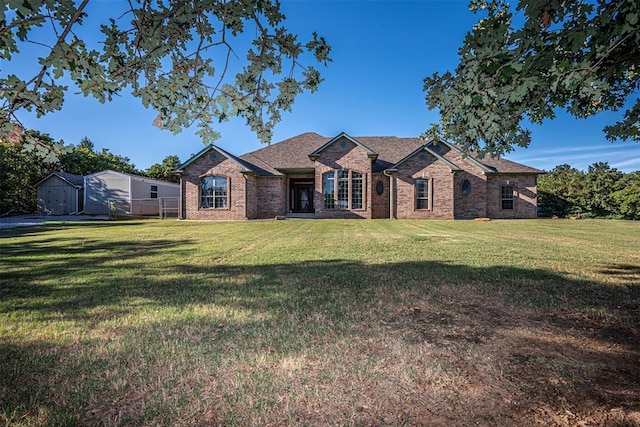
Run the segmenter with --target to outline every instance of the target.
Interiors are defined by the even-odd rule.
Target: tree
[[[541,216],[561,216],[577,215],[588,217],[640,219],[640,171],[626,174],[615,168],[611,168],[606,162],[597,162],[590,166],[586,172],[580,171],[565,164],[558,166],[538,179],[538,205]]]
[[[640,83],[640,3],[636,0],[519,0],[515,16],[507,0],[471,0],[470,10],[486,14],[467,35],[459,51],[460,61],[454,73],[435,74],[424,80],[427,106],[440,112],[440,123],[433,125],[426,134],[443,137],[469,150],[499,155],[509,151],[515,146],[527,147],[531,139],[530,131],[521,124],[525,119],[538,124],[555,117],[557,108],[562,108],[579,119],[606,110],[618,110],[637,93]],[[605,128],[608,140],[624,139],[640,141],[640,99],[636,99],[635,104],[624,113],[624,119]]]
[[[597,162],[589,167],[584,179],[585,185],[585,190],[583,196],[584,215],[592,217],[620,217],[619,207],[613,195],[615,192],[622,189],[624,185],[623,179],[624,174],[615,168],[611,168],[606,162]]]
[[[179,167],[181,163],[177,155],[170,155],[163,160],[161,164],[154,164],[148,168],[145,172],[147,176],[152,178],[174,182],[179,182],[179,178],[177,174],[172,173]]]
[[[583,173],[567,164],[556,166],[556,167],[546,174],[539,177],[537,184],[538,204],[540,216],[547,217],[555,216],[564,217],[581,213],[580,203],[584,189],[584,175]]]
[[[66,146],[63,154],[58,157],[62,171],[79,175],[86,175],[108,169],[126,173],[136,174],[138,172],[128,157],[118,155],[110,153],[108,149],[104,149],[100,152],[96,152],[94,143],[85,136],[80,142],[78,146]]]
[[[93,45],[90,37],[81,34],[89,0],[41,0],[23,1],[2,2],[0,9],[0,60],[11,61],[29,45],[44,47],[44,53],[38,60],[39,68],[35,75],[0,74],[0,140],[6,140],[23,111],[34,111],[39,116],[61,109],[68,88],[61,79],[66,76],[86,96],[91,95],[101,102],[110,101],[129,87],[144,105],[158,112],[154,125],[176,132],[195,124],[201,129],[197,132],[207,143],[217,138],[213,125],[234,116],[242,117],[262,141],[270,141],[272,128],[280,119],[280,112],[290,110],[296,96],[305,90],[315,91],[322,79],[315,67],[303,65],[311,54],[320,64],[329,61],[330,45],[315,33],[305,44],[286,29],[278,0],[248,0],[206,1],[163,0],[118,3],[126,6],[124,10],[117,10],[115,3],[110,3],[113,15],[100,26],[101,40]],[[234,63],[241,51],[233,46],[246,44],[244,64],[232,80],[228,74],[242,64]],[[256,33],[252,41],[247,41],[250,33]]]
[[[624,218],[629,219],[640,220],[640,171],[637,171],[631,174],[627,174],[624,179],[625,183],[622,189],[615,191],[612,195],[619,206],[620,213]]]
[[[36,212],[36,193],[35,184],[57,169],[57,163],[43,161],[44,156],[40,150],[24,150],[24,143],[19,141],[11,142],[0,141],[0,215],[11,214],[24,214]],[[43,134],[36,131],[26,131],[24,139],[36,139],[51,146],[57,143],[47,134]]]

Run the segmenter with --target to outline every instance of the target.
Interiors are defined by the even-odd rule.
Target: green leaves
[[[0,76],[0,128],[19,119],[19,112],[36,110],[39,115],[62,108],[67,87],[57,83],[67,75],[84,95],[90,95],[104,103],[126,89],[142,100],[143,105],[158,111],[157,126],[176,133],[195,124],[200,128],[198,133],[206,144],[219,136],[212,127],[218,122],[240,115],[265,143],[270,140],[272,127],[280,120],[280,110],[290,110],[296,96],[306,90],[315,91],[322,80],[317,69],[303,64],[309,60],[327,64],[331,48],[324,39],[313,32],[312,39],[304,43],[280,25],[285,19],[276,0],[255,0],[218,2],[206,1],[188,2],[177,0],[137,3],[125,3],[130,9],[115,12],[101,28],[103,40],[94,48],[90,48],[86,41],[76,36],[86,14],[84,10],[87,0],[78,3],[72,0],[27,2],[12,0],[2,6],[4,16],[16,16],[6,25],[0,25],[0,58],[9,59],[18,52],[22,42],[52,46],[47,55],[37,59],[41,69],[35,76]],[[48,41],[37,38],[32,28],[46,21],[52,23]],[[246,52],[242,60],[240,54]]]
[[[438,130],[438,136],[457,143],[466,149],[499,155],[509,151],[516,145],[529,146],[530,134],[521,124],[526,119],[537,124],[555,117],[554,108],[564,108],[576,117],[586,117],[604,110],[618,110],[637,92],[640,82],[640,3],[633,0],[621,0],[616,2],[577,0],[562,2],[542,0],[521,0],[515,10],[523,12],[526,19],[520,27],[514,28],[509,3],[497,0],[472,0],[469,9],[486,14],[467,35],[460,50],[460,61],[454,73],[436,74],[425,79],[426,102],[429,109],[437,108],[441,115],[440,124],[431,128],[431,132]],[[625,120],[605,128],[608,139],[626,139],[639,140],[639,107],[634,107],[625,114]]]
[[[555,215],[562,217],[573,215],[579,215],[585,217],[601,217],[635,219],[640,219],[640,172],[625,174],[605,163],[600,162],[590,165],[587,172],[581,172],[565,164],[558,166],[545,175],[538,177],[538,204],[542,216],[551,216]]]

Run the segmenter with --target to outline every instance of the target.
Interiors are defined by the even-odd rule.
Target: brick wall
[[[487,216],[494,218],[537,218],[536,188],[536,176],[532,175],[494,175],[487,178]],[[505,210],[501,209],[501,186],[510,184],[514,186],[514,198],[513,209]]]
[[[276,216],[285,215],[287,211],[287,178],[257,177],[257,197],[254,204],[257,208],[257,218],[275,218]]]
[[[454,183],[454,217],[457,219],[470,219],[487,217],[487,208],[486,193],[487,185],[486,176],[480,175],[466,171],[462,171],[455,174]],[[462,191],[462,185],[465,180],[469,182],[469,191],[465,196]]]
[[[239,165],[223,156],[214,150],[210,150],[188,166],[181,177],[182,203],[183,219],[228,220],[236,220],[248,218],[246,207],[246,196],[252,197],[251,190],[256,185],[251,183],[253,177],[245,177],[240,171]],[[227,177],[228,205],[226,209],[201,208],[200,189],[201,176],[208,173]],[[211,153],[217,154],[215,160],[210,157]],[[245,191],[250,188],[249,194]]]
[[[454,217],[457,219],[471,219],[487,216],[487,179],[480,167],[458,153],[443,146],[440,155],[464,170],[455,174],[454,183],[452,189],[454,193]],[[469,181],[469,192],[466,196],[462,194],[462,184],[465,180]]]
[[[315,163],[315,191],[314,204],[316,217],[321,218],[371,218],[371,202],[372,198],[371,189],[371,160],[367,155],[366,151],[344,137],[322,151]],[[363,208],[356,210],[330,209],[325,209],[323,203],[322,176],[325,172],[337,170],[342,168],[363,174]]]
[[[245,197],[246,203],[246,219],[254,219],[259,218],[257,203],[258,195],[260,188],[259,178],[252,176],[246,176],[246,193]]]
[[[418,153],[413,157],[401,164],[394,178],[394,199],[396,203],[396,217],[400,219],[453,219],[454,215],[453,187],[454,175],[448,166],[428,153]],[[420,178],[429,179],[429,203],[430,209],[416,209],[415,181]]]

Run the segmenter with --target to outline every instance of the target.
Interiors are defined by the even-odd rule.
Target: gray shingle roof
[[[72,185],[78,187],[83,187],[84,185],[84,179],[82,175],[78,175],[65,172],[54,172],[55,175],[66,181]]]
[[[59,172],[54,172],[50,174],[35,184],[34,187],[37,187],[41,183],[47,180],[52,176],[56,176],[69,184],[74,187],[78,188],[82,188],[84,185],[84,179],[82,175],[77,175],[69,173],[58,171]]]
[[[534,168],[518,163],[505,159],[487,156],[477,160],[481,163],[493,169],[498,173],[507,174],[544,174],[544,171]]]
[[[261,176],[282,176],[282,171],[293,170],[314,169],[314,163],[308,156],[322,149],[336,137],[325,137],[313,132],[307,132],[237,157],[224,152],[249,170]],[[351,137],[377,155],[377,159],[373,163],[373,172],[380,172],[391,167],[429,142],[419,138],[402,138],[390,136]],[[469,158],[487,173],[522,174],[541,174],[543,171],[501,158],[487,157],[479,160],[473,153],[469,153]],[[206,150],[206,148],[181,166],[182,169]],[[444,143],[457,150],[460,150],[451,144]]]

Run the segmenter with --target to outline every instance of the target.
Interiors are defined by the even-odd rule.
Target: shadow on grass
[[[36,225],[24,226],[9,228],[0,228],[0,242],[6,238],[17,238],[38,235],[56,230],[75,228],[105,228],[125,226],[138,226],[146,222],[137,218],[129,218],[114,220],[98,220],[84,219],[76,221],[63,221],[65,220],[56,221],[53,216],[50,221],[40,223]]]
[[[639,311],[640,291],[637,268],[624,265],[605,265],[604,272],[622,275],[626,284],[618,286],[571,280],[550,271],[502,266],[478,267],[440,262],[409,262],[369,264],[348,260],[331,260],[259,265],[234,265],[211,260],[190,263],[191,243],[166,240],[119,241],[85,240],[80,243],[44,239],[2,247],[3,256],[0,260],[0,311],[6,331],[0,344],[0,413],[10,421],[45,407],[55,423],[105,423],[104,415],[91,415],[95,407],[103,408],[125,391],[108,381],[108,373],[127,361],[131,351],[147,354],[142,360],[164,357],[157,353],[177,342],[187,343],[178,348],[181,357],[220,360],[232,352],[258,352],[286,356],[314,348],[318,351],[331,340],[358,342],[379,328],[416,346],[423,343],[463,353],[484,348],[503,368],[508,384],[521,384],[520,416],[542,402],[560,412],[568,407],[577,412],[586,401],[607,408],[639,409],[640,369]],[[105,344],[94,338],[81,338],[66,343],[14,338],[10,331],[35,322],[62,322],[71,322],[89,336],[92,329],[107,325],[129,344],[123,351],[106,356],[95,348]],[[144,423],[153,411],[172,415],[160,407],[106,415],[109,423]],[[168,320],[134,321],[118,326],[118,320],[146,310],[166,310]],[[513,341],[510,349],[493,354],[490,345],[499,339]],[[483,420],[494,424],[509,421],[488,412]],[[562,377],[562,385],[544,381],[546,373]],[[211,311],[188,316],[191,307],[211,307]],[[179,373],[163,384],[167,389],[180,382]]]

